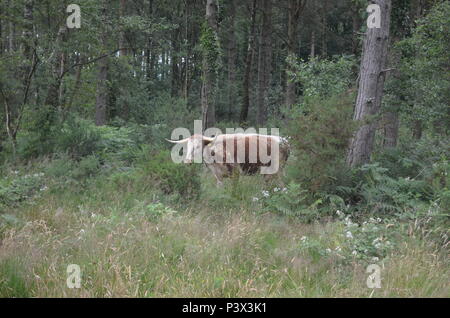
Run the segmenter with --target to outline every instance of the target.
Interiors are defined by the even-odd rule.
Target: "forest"
[[[357,297],[450,297],[450,31],[450,0],[0,0],[0,297]],[[205,163],[177,163],[172,160],[174,145],[166,141],[180,138],[172,132],[179,127],[194,133],[194,122],[201,120],[201,133],[209,129],[276,129],[290,143],[287,161],[275,178],[234,173],[219,185]]]

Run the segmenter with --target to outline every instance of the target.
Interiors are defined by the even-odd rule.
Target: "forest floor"
[[[398,244],[381,259],[376,258],[371,261],[380,266],[381,288],[368,288],[366,268],[372,262],[358,258],[355,251],[348,250],[348,240],[363,240],[362,234],[348,235],[344,221],[332,217],[319,221],[304,223],[295,218],[262,211],[256,196],[266,185],[257,177],[245,177],[240,179],[239,200],[233,199],[232,181],[226,182],[223,188],[217,188],[211,175],[202,173],[202,192],[199,198],[175,204],[180,198],[165,197],[157,188],[143,186],[126,177],[128,172],[97,176],[78,183],[67,180],[63,182],[39,172],[39,165],[27,171],[25,178],[41,178],[40,191],[30,199],[3,211],[0,251],[0,297],[450,297],[448,256],[433,243],[420,235],[420,228],[410,224]],[[81,270],[81,288],[68,288],[68,264],[78,264]],[[382,229],[391,226],[382,220],[374,221]],[[11,170],[11,174],[23,173]]]

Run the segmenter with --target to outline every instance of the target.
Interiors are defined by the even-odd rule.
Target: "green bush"
[[[287,178],[302,185],[312,193],[322,192],[338,183],[337,179],[345,177],[347,169],[344,161],[349,139],[352,135],[355,125],[352,119],[352,97],[343,95],[324,100],[313,98],[306,101],[301,105],[299,113],[290,121],[289,134],[292,138],[293,158],[287,168]]]
[[[12,180],[0,179],[0,208],[3,206],[10,206],[25,200],[33,196],[40,191],[45,191],[46,187],[44,184],[44,173],[35,173],[33,174],[29,174],[22,176],[17,177]]]
[[[157,187],[167,194],[177,193],[184,197],[198,197],[200,190],[200,179],[198,171],[199,167],[195,165],[176,164],[171,159],[169,151],[161,151],[151,155],[148,161],[144,162],[142,165],[143,172],[148,179]]]
[[[95,155],[91,155],[84,158],[82,158],[78,164],[72,172],[72,176],[76,179],[82,179],[94,176],[100,171],[100,163],[99,158]]]

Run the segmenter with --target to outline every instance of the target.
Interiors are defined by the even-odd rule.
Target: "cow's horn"
[[[216,138],[207,137],[203,136],[203,140],[206,141],[211,142]]]
[[[178,143],[186,143],[189,139],[189,137],[181,140],[172,140],[166,139],[168,142],[180,144]]]

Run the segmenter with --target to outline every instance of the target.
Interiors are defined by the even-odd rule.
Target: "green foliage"
[[[450,4],[447,0],[436,4],[425,17],[417,21],[417,25],[412,36],[398,43],[397,49],[402,55],[400,66],[400,75],[397,79],[393,79],[397,97],[396,103],[401,105],[402,110],[410,122],[420,120],[425,127],[430,127],[434,131],[448,134],[450,127],[450,115],[448,104],[450,97],[450,74],[447,69],[450,62],[450,42],[448,38],[450,22]]]
[[[384,258],[393,250],[398,240],[395,234],[398,229],[392,224],[383,224],[383,220],[380,218],[370,218],[361,224],[353,223],[349,215],[344,218],[342,212],[338,214],[343,226],[342,239],[344,243],[342,246],[342,254],[349,258],[364,260],[369,263],[375,263]]]
[[[217,35],[215,31],[210,27],[206,21],[205,21],[202,26],[200,38],[200,43],[202,52],[207,62],[209,67],[208,72],[215,73],[218,71],[220,65],[219,63],[219,59],[221,52],[220,43]]]
[[[309,198],[307,190],[301,188],[300,184],[290,183],[287,187],[283,188],[275,187],[271,190],[263,190],[261,198],[265,211],[277,213],[281,215],[288,216],[298,217],[303,221],[307,223],[310,222],[318,217],[318,212],[317,205],[320,204],[320,200],[311,204],[307,203]]]
[[[157,153],[152,153],[148,161],[143,163],[142,166],[143,172],[148,180],[157,188],[167,194],[177,193],[184,198],[194,198],[198,197],[200,190],[200,181],[198,173],[198,166],[194,165],[175,164],[171,159],[169,151],[161,151]]]
[[[330,60],[314,58],[306,62],[302,59],[298,60],[293,56],[289,56],[287,61],[294,71],[289,71],[290,80],[301,84],[304,98],[317,97],[326,98],[342,94],[354,84],[354,78],[352,68],[355,64],[355,60],[351,57],[347,56],[336,57]]]
[[[336,96],[326,100],[314,99],[308,99],[301,107],[301,113],[296,115],[290,122],[289,130],[293,151],[293,155],[295,158],[288,167],[288,178],[305,186],[308,191],[319,192],[331,186],[342,172],[346,170],[344,160],[344,155],[347,148],[349,138],[351,137],[355,126],[352,120],[352,98],[348,96]]]
[[[170,216],[175,214],[178,212],[166,206],[163,203],[159,202],[156,203],[153,203],[146,206],[144,215],[145,214],[151,220],[156,220],[164,216]]]
[[[422,197],[426,197],[428,190],[425,181],[418,181],[407,178],[402,178],[394,179],[386,175],[387,169],[380,167],[377,163],[365,165],[359,168],[356,172],[363,181],[360,184],[358,191],[362,197],[364,206],[373,213],[378,213],[401,212],[405,209],[412,208],[418,204],[418,200]]]
[[[0,208],[16,204],[29,198],[40,192],[46,190],[44,183],[44,173],[35,173],[33,174],[28,174],[23,176],[19,176],[11,180],[7,179],[0,179]]]

